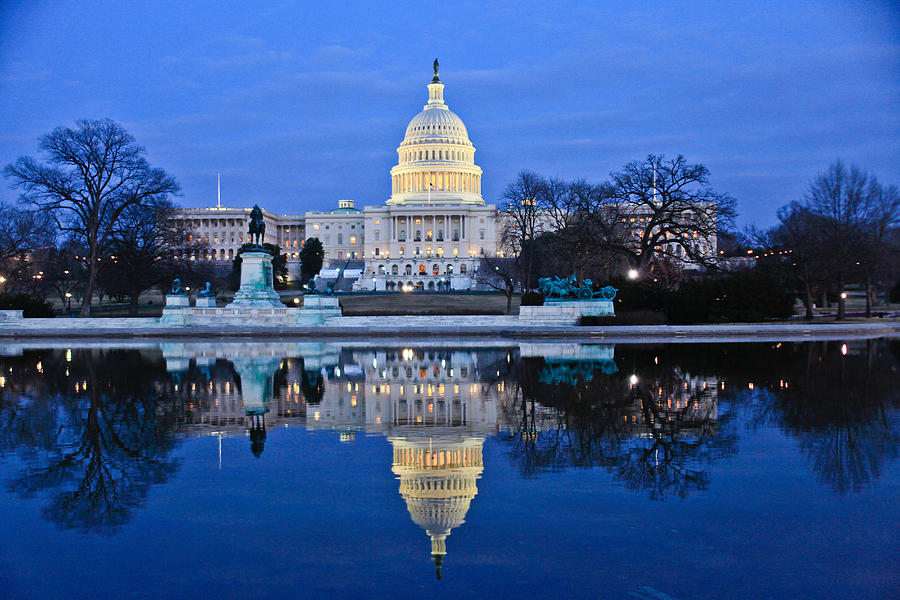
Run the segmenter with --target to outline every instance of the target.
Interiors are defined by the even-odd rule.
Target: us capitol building
[[[482,170],[475,162],[475,150],[464,123],[444,102],[444,85],[439,78],[436,59],[433,78],[428,85],[428,99],[421,112],[410,121],[398,150],[398,164],[391,169],[391,196],[384,204],[357,209],[353,200],[340,200],[335,210],[311,211],[303,215],[278,215],[265,211],[266,242],[277,243],[288,257],[288,264],[299,262],[299,252],[306,240],[315,237],[323,243],[326,268],[351,270],[356,277],[353,289],[386,291],[439,290],[465,290],[474,287],[479,258],[498,254],[497,215],[496,206],[485,204],[481,191]],[[182,208],[175,217],[176,223],[210,245],[209,259],[230,262],[245,240],[250,208]]]

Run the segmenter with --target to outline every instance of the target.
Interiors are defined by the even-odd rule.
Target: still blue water
[[[899,594],[900,340],[837,341],[813,343],[608,345],[495,342],[447,345],[438,342],[382,347],[364,343],[141,343],[128,346],[9,345],[0,354],[0,598],[549,598],[883,598]]]

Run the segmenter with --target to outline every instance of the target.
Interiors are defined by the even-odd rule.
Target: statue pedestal
[[[310,294],[303,296],[303,306],[297,312],[297,323],[304,325],[319,325],[323,323],[326,318],[342,316],[342,312],[338,298],[334,296],[325,296]]]
[[[239,290],[235,293],[233,301],[227,306],[231,308],[280,308],[284,307],[273,287],[273,268],[271,262],[272,258],[269,252],[261,251],[248,251],[241,254],[242,261],[241,268],[241,280]]]
[[[160,323],[164,325],[176,325],[180,326],[185,324],[184,315],[185,309],[190,309],[190,300],[188,294],[169,294],[165,296],[165,305],[162,312]]]
[[[615,316],[613,302],[610,300],[594,299],[592,300],[549,300],[542,306],[521,306],[519,316],[520,321],[530,322],[535,324],[556,325],[575,325],[579,323],[581,316]]]
[[[216,308],[216,297],[203,297],[197,296],[195,303],[195,307],[200,308]]]
[[[189,296],[186,294],[170,294],[165,297],[165,309],[176,308],[184,308],[190,306]]]

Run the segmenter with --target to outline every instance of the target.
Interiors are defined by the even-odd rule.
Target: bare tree
[[[23,190],[22,199],[52,215],[61,231],[70,233],[83,241],[87,249],[88,275],[80,316],[89,316],[98,273],[107,246],[123,212],[130,206],[161,199],[178,192],[179,185],[161,169],[151,167],[144,157],[145,151],[121,126],[110,120],[80,120],[74,129],[61,127],[40,138],[40,149],[48,155],[48,162],[42,163],[25,156],[5,168],[5,175],[13,179],[15,185]]]
[[[527,288],[532,285],[531,277],[534,264],[534,247],[532,243],[543,229],[539,205],[540,200],[546,196],[548,182],[532,171],[521,171],[515,181],[507,186],[502,197],[503,201],[498,212],[502,223],[501,234],[501,246],[507,256],[515,257],[524,284]]]
[[[129,206],[123,212],[108,244],[109,259],[103,280],[112,279],[118,285],[112,285],[111,289],[119,289],[130,298],[130,315],[137,316],[140,294],[154,286],[169,282],[178,275],[184,283],[191,285],[201,284],[203,280],[212,278],[212,268],[209,262],[201,259],[209,253],[208,245],[199,239],[193,240],[185,234],[184,230],[175,226],[171,218],[175,208],[168,200],[156,200]]]
[[[510,314],[512,310],[512,298],[518,286],[520,270],[516,258],[492,257],[481,257],[476,277],[477,282],[504,293],[507,301],[506,308],[506,314]]]
[[[871,314],[872,277],[889,251],[890,232],[900,223],[900,195],[895,187],[884,188],[875,177],[855,166],[845,167],[841,161],[835,161],[825,172],[818,175],[810,184],[803,206],[814,218],[812,226],[802,233],[806,236],[815,236],[822,245],[822,253],[829,260],[822,267],[830,272],[838,297],[838,319],[845,316],[845,298],[843,294],[847,281],[855,278],[865,283],[867,295],[867,315]]]
[[[681,260],[686,258],[698,264],[714,265],[718,259],[709,246],[719,231],[732,225],[735,214],[735,200],[728,195],[714,191],[710,186],[708,169],[703,164],[690,164],[682,155],[668,161],[661,155],[650,155],[644,161],[628,163],[621,171],[611,174],[612,192],[609,197],[597,197],[587,208],[591,227],[600,243],[609,250],[626,258],[632,267],[640,271],[646,270],[657,256],[662,255]]]
[[[51,224],[45,213],[38,212],[0,203],[0,276],[7,280],[13,280],[18,279],[21,272],[25,270],[31,256],[37,251],[53,245],[53,237]]]

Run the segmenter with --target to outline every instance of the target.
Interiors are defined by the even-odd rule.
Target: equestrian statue
[[[593,288],[593,282],[589,279],[584,279],[579,286],[576,276],[574,274],[565,278],[555,277],[539,278],[538,283],[538,290],[548,299],[570,299],[585,300],[596,299],[613,300],[618,290],[611,286],[606,286],[595,292]]]
[[[249,231],[250,243],[255,245],[258,247],[262,247],[265,233],[265,224],[262,211],[258,205],[254,205],[250,213]]]

